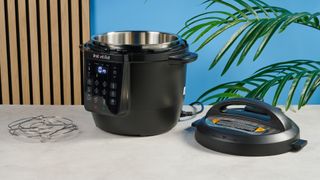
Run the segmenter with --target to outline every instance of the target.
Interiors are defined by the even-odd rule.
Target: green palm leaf
[[[269,5],[260,0],[207,0],[203,2],[210,9],[215,3],[228,7],[231,10],[223,11],[211,11],[202,13],[193,17],[186,21],[185,26],[181,29],[182,37],[187,39],[194,38],[192,42],[201,42],[197,50],[198,51],[205,47],[217,37],[226,31],[241,24],[239,28],[233,35],[212,61],[209,69],[214,68],[218,63],[224,59],[228,59],[222,72],[223,76],[235,62],[239,65],[243,62],[256,43],[260,42],[253,59],[254,60],[258,59],[266,47],[267,45],[277,32],[282,33],[293,23],[302,25],[320,30],[319,19],[320,13],[316,13],[312,14],[307,12],[295,13],[283,8]],[[235,42],[240,39],[240,40],[237,46],[233,50],[232,48]],[[228,51],[233,51],[230,57],[225,57]]]
[[[240,36],[245,30],[253,24],[256,22],[249,22],[245,24],[236,31],[225,45],[217,55],[211,64],[209,68],[210,69],[214,67],[219,61],[222,57],[234,43]]]
[[[307,104],[306,103],[306,97],[312,86],[316,86],[314,84],[315,79],[318,78],[319,78],[320,74],[320,69],[318,70],[312,71],[309,73],[307,78],[303,89],[301,93],[300,98],[298,105],[299,110],[303,105]]]
[[[310,99],[316,90],[320,85],[320,61],[306,60],[293,60],[272,64],[262,68],[258,70],[251,76],[243,80],[230,82],[219,85],[212,88],[207,91],[200,96],[196,101],[205,102],[203,101],[213,104],[222,100],[238,96],[241,97],[262,98],[268,93],[271,88],[276,87],[272,104],[276,105],[279,99],[283,93],[284,87],[291,84],[290,89],[288,93],[286,104],[286,110],[290,107],[294,95],[297,90],[299,90],[298,86],[301,84],[303,87],[300,91],[300,96],[298,104],[299,109],[306,104]]]
[[[223,70],[222,75],[225,74],[232,64],[233,64],[237,57],[243,49],[244,48],[245,48],[248,42],[252,42],[252,38],[253,40],[257,34],[258,37],[260,35],[256,32],[259,32],[262,26],[263,28],[264,24],[263,21],[255,21],[254,25],[250,28],[238,44],[228,61]]]
[[[196,51],[199,51],[201,49],[215,38],[222,33],[228,29],[244,21],[237,20],[239,21],[234,21],[231,23],[229,23],[223,27],[219,29],[214,33],[211,35],[205,40],[204,41],[197,49]],[[200,39],[204,34],[200,33],[202,34],[200,34],[201,36]],[[196,40],[200,38],[199,37],[197,37]]]

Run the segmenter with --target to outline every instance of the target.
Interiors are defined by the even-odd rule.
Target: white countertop
[[[67,179],[78,180],[82,179],[115,180],[121,179],[128,180],[134,179],[143,180],[173,179],[178,180],[201,180],[208,179],[212,180],[245,179],[279,179],[283,180],[320,179],[320,106],[308,106],[295,113],[291,111],[286,113],[299,125],[301,132],[301,138],[308,140],[308,145],[298,153],[291,152],[275,156],[261,157],[245,157],[223,154],[204,148],[195,141],[193,131],[188,128],[193,121],[181,122],[169,132],[161,135],[149,137],[129,137],[110,134],[96,128],[90,113],[85,111],[83,106],[9,106],[1,105],[0,110],[0,180],[7,180],[21,179],[26,180]],[[53,115],[66,117],[75,121],[81,131],[76,137],[58,142],[36,143],[25,142],[12,137],[8,132],[7,125],[11,122],[20,118],[38,115]],[[206,114],[204,113],[193,119],[195,120]]]

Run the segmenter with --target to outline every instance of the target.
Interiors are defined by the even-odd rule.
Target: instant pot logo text
[[[94,53],[92,56],[93,56],[93,58],[103,59],[106,60],[110,60],[110,56],[107,55],[97,54]]]

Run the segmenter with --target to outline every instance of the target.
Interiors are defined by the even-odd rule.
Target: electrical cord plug
[[[183,111],[182,109],[180,116],[181,117],[193,116],[195,114],[193,112],[189,111]]]

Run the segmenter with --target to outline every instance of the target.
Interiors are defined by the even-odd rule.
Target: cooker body
[[[175,65],[171,65],[164,61],[165,62],[136,64],[131,64],[130,78],[130,101],[129,99],[130,107],[128,113],[124,115],[117,116],[92,112],[97,127],[109,132],[119,134],[128,135],[143,136],[160,134],[169,130],[176,124],[179,118],[183,102],[183,93],[185,82],[186,66],[185,64]]]
[[[86,44],[84,50],[84,60],[85,64],[84,81],[84,103],[86,110],[91,111],[95,122],[96,126],[105,131],[117,134],[137,136],[146,136],[160,134],[170,130],[178,121],[183,103],[186,73],[186,64],[195,60],[197,55],[189,52],[187,44],[176,36],[169,34],[139,32],[129,33],[121,33],[115,35],[112,33],[105,36],[98,36],[96,39],[105,44],[95,44],[95,41],[91,41]],[[147,41],[142,39],[147,37]]]

